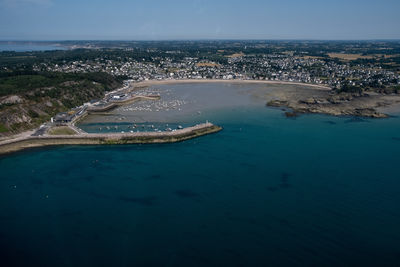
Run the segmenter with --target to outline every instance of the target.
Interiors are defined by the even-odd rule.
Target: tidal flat
[[[79,127],[88,132],[104,132],[127,131],[132,130],[129,126],[136,124],[135,131],[157,130],[171,127],[175,128],[179,125],[187,126],[196,123],[200,123],[212,118],[212,114],[219,111],[224,111],[243,108],[256,107],[264,107],[268,101],[282,97],[290,97],[294,99],[294,94],[301,96],[319,96],[327,93],[327,88],[310,87],[306,85],[284,84],[247,83],[221,82],[195,82],[159,83],[149,83],[149,87],[142,87],[134,92],[139,95],[155,94],[160,96],[160,100],[145,100],[122,106],[107,113],[90,115],[80,122]]]
[[[325,114],[338,116],[377,117],[386,117],[391,114],[398,113],[400,100],[399,96],[341,96],[345,99],[336,99],[338,95],[333,95],[329,88],[322,86],[292,83],[282,83],[247,81],[205,81],[164,81],[158,82],[139,83],[135,93],[139,95],[155,94],[160,96],[160,100],[145,100],[133,103],[99,115],[93,114],[85,118],[79,125],[83,129],[88,132],[106,132],[162,130],[166,128],[174,128],[180,125],[188,126],[194,123],[200,123],[211,119],[213,113],[222,110],[236,109],[269,105],[299,114]],[[134,130],[130,127],[136,123]]]

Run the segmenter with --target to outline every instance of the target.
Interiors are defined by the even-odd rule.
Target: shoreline
[[[269,84],[274,85],[272,84],[283,85],[297,85],[306,87],[310,87],[317,88],[323,90],[332,90],[332,88],[326,85],[322,85],[307,83],[284,81],[257,80],[246,80],[234,79],[230,80],[216,79],[186,79],[176,80],[172,79],[170,80],[152,80],[136,82],[132,83],[133,87],[133,91],[137,87],[143,87],[157,85],[179,84],[192,83],[224,83],[247,84]]]
[[[292,110],[292,112],[285,112],[286,116],[295,117],[299,114],[323,114],[335,116],[351,116],[375,118],[389,118],[391,113],[400,113],[400,95],[388,95],[368,94],[358,95],[346,93],[334,94],[329,86],[296,82],[282,81],[248,80],[197,79],[184,79],[180,80],[170,79],[167,80],[152,80],[137,82],[132,81],[126,90],[131,91],[156,85],[190,84],[213,83],[240,84],[259,84],[282,85],[282,88],[268,88],[264,91],[260,90],[256,96],[265,100],[266,106],[273,107],[287,108]],[[45,139],[44,136],[40,137],[32,137],[31,135],[35,130],[25,132],[0,138],[0,154],[2,154],[1,148],[6,143],[11,142],[21,142],[25,140],[32,140],[30,141]],[[97,136],[94,134],[88,134],[75,128],[75,124],[91,113],[96,113],[96,110],[89,110],[80,117],[71,123],[70,127],[77,131],[79,136],[92,135],[88,138],[107,138],[106,135]],[[134,100],[145,98],[145,96],[136,96],[129,100],[115,103],[111,103],[111,105],[123,105]],[[124,89],[122,88],[109,92],[105,95]],[[52,136],[47,139],[59,139],[61,138]],[[76,137],[69,136],[69,139],[76,140]],[[293,85],[286,87],[283,85]],[[147,136],[143,132],[141,134]]]
[[[223,128],[208,122],[205,123],[170,132],[146,132],[124,133],[102,134],[85,134],[79,133],[75,135],[56,135],[34,136],[27,136],[20,138],[13,139],[0,142],[0,155],[7,154],[30,148],[49,146],[68,145],[109,145],[132,144],[150,144],[173,143],[179,142],[214,133],[221,131]]]
[[[324,85],[296,82],[285,81],[255,80],[243,80],[235,79],[231,80],[213,79],[186,79],[178,80],[171,79],[167,80],[151,80],[131,83],[134,91],[136,87],[148,87],[156,85],[215,83],[246,84],[285,85],[298,86],[298,88],[283,88],[278,91],[266,88],[265,93],[256,95],[266,100],[266,106],[286,108],[293,110],[288,114],[292,117],[298,114],[324,114],[334,116],[349,116],[373,118],[388,118],[393,114],[400,113],[400,95],[386,95],[367,92],[363,94],[345,93],[334,93],[331,87]]]

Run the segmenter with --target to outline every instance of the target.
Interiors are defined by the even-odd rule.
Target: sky
[[[241,0],[115,0],[111,1],[101,0],[0,0],[0,40],[175,40],[198,39],[309,39],[332,40],[400,39],[400,0],[284,0]]]

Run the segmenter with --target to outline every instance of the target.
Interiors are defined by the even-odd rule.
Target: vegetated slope
[[[94,99],[99,99],[103,97],[105,92],[122,86],[122,78],[113,76],[105,73],[68,73],[46,72],[22,71],[0,72],[0,135],[5,135],[14,133],[33,128],[48,120],[58,112],[65,111]]]

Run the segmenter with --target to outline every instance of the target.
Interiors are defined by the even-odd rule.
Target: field
[[[328,56],[331,58],[339,58],[339,59],[348,61],[360,59],[371,59],[376,58],[372,55],[364,56],[360,54],[355,54],[337,53],[328,53]]]
[[[226,56],[226,57],[231,58],[236,58],[245,56],[246,55],[242,52],[238,53],[235,53],[231,55]]]
[[[300,57],[295,57],[297,58],[309,60],[307,59],[322,59],[322,57],[314,56],[302,56]]]
[[[8,130],[4,125],[0,124],[0,133],[4,133],[9,131]]]
[[[199,62],[201,63],[197,63],[196,66],[199,67],[219,67],[219,64],[218,64],[211,62]]]
[[[52,135],[75,135],[76,133],[75,131],[68,127],[64,127],[66,126],[62,127],[56,127],[49,130],[49,134]]]

